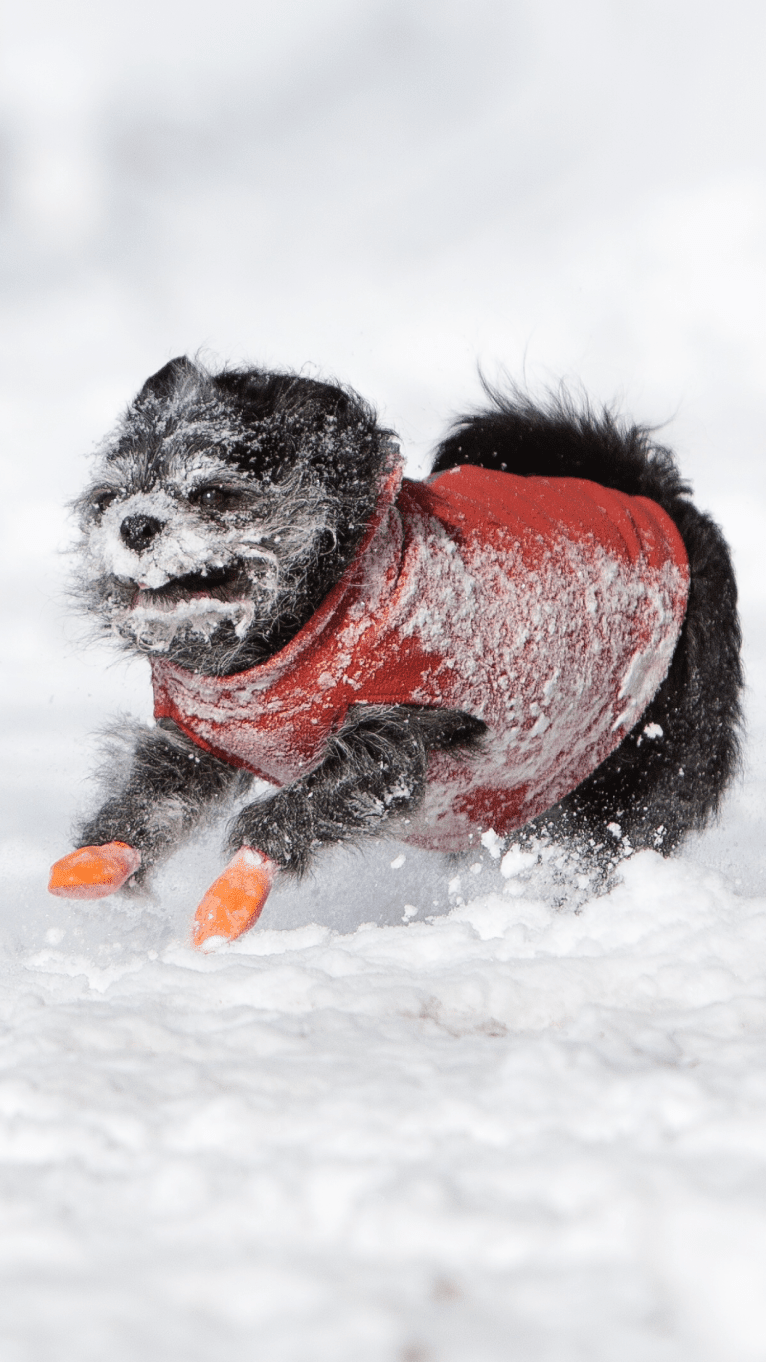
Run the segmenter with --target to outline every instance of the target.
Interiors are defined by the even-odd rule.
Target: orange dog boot
[[[48,888],[50,893],[62,897],[76,899],[94,899],[107,896],[119,889],[141,864],[141,853],[127,844],[115,841],[101,846],[94,845],[82,847],[59,860],[53,865]]]
[[[248,847],[242,847],[208,890],[196,911],[192,944],[199,949],[208,938],[217,937],[234,940],[254,924],[261,912],[273,882],[277,867],[269,858]]]

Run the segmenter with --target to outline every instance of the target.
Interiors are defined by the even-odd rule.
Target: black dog
[[[626,622],[648,607],[639,574],[659,541],[671,545],[655,573],[652,606],[671,632],[643,644],[641,681],[622,685],[610,725],[574,758],[560,735],[554,769],[495,797],[492,777],[476,795],[474,773],[496,748],[495,771],[513,759],[512,740],[472,707],[441,702],[441,690],[410,654],[414,625],[375,647],[401,659],[402,674],[421,677],[390,704],[379,686],[344,677],[361,697],[343,705],[343,720],[314,718],[303,690],[290,708],[268,688],[259,699],[260,676],[278,676],[281,696],[308,630],[322,657],[321,629],[338,628],[334,602],[344,600],[344,629],[362,627],[378,587],[370,563],[392,572],[380,545],[399,486],[397,442],[356,395],[332,384],[253,369],[209,373],[181,357],[150,378],[102,451],[97,481],[78,502],[83,534],[82,598],[89,613],[125,646],[153,658],[157,721],[153,728],[136,727],[110,777],[111,792],[99,812],[80,829],[77,846],[125,848],[120,873],[70,872],[52,891],[89,897],[140,881],[216,803],[257,772],[283,788],[243,809],[229,830],[229,849],[252,848],[281,870],[303,873],[320,846],[378,833],[456,849],[494,825],[576,839],[597,857],[614,857],[615,832],[629,849],[655,847],[667,853],[715,812],[737,763],[741,676],[735,583],[727,547],[716,525],[694,507],[669,451],[653,443],[647,430],[558,401],[545,409],[492,393],[489,410],[461,419],[437,452],[431,485],[409,484],[412,512],[396,554],[424,552],[409,526],[437,513],[442,489],[454,489],[450,513],[440,510],[435,543],[459,601],[469,588],[452,552],[476,487],[488,496],[491,520],[507,488],[555,499],[571,529],[559,533],[574,592],[541,629],[519,654],[541,673],[561,634],[581,626],[583,571],[596,573],[588,589],[592,646],[603,649],[611,615]],[[609,534],[626,517],[648,517],[628,588],[609,599],[614,567],[588,527],[608,521]],[[551,578],[537,509],[525,521],[526,567],[537,592],[558,595],[564,569]],[[529,768],[550,720],[541,691],[526,720],[507,724]],[[452,794],[430,813],[431,827],[447,828],[456,809],[465,812],[463,831],[428,841],[421,814],[437,776]],[[269,716],[263,757],[242,738],[236,714],[245,702]],[[464,608],[457,656],[439,653],[450,677],[473,668]],[[328,674],[314,668],[311,703],[340,685],[336,637]],[[518,596],[519,567],[505,571],[493,554],[498,614],[509,580]],[[559,733],[579,732],[572,699],[559,701]],[[567,497],[580,498],[585,528],[565,509]],[[543,687],[546,697],[565,685],[554,667]],[[434,627],[429,600],[418,638]],[[573,540],[587,545],[588,559],[573,558]],[[294,732],[295,755],[278,745]],[[492,661],[492,685],[502,670],[499,656]],[[525,707],[511,698],[509,715]]]

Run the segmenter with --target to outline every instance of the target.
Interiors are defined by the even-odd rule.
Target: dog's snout
[[[162,530],[164,523],[155,517],[139,514],[125,518],[120,528],[121,537],[128,547],[136,552],[141,552],[147,548],[158,533]]]

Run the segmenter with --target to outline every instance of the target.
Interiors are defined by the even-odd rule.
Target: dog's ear
[[[150,398],[162,400],[167,400],[177,388],[185,377],[200,377],[200,371],[188,357],[182,355],[171,360],[147,380],[137,396],[136,400],[139,404]]]

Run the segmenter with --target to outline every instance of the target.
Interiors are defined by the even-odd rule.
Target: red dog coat
[[[152,660],[156,717],[170,717],[199,747],[276,785],[288,784],[320,764],[329,736],[339,730],[351,706],[402,704],[454,708],[481,718],[489,728],[485,747],[476,757],[435,751],[429,760],[427,796],[415,815],[395,827],[398,838],[442,851],[465,848],[491,827],[501,835],[521,826],[569,793],[606,758],[638,720],[666,675],[684,617],[689,581],[686,552],[674,523],[656,503],[573,478],[527,478],[465,466],[447,471],[430,483],[402,481],[400,468],[389,477],[361,547],[343,577],[301,631],[276,655],[244,673],[218,678],[191,673],[163,659]]]

